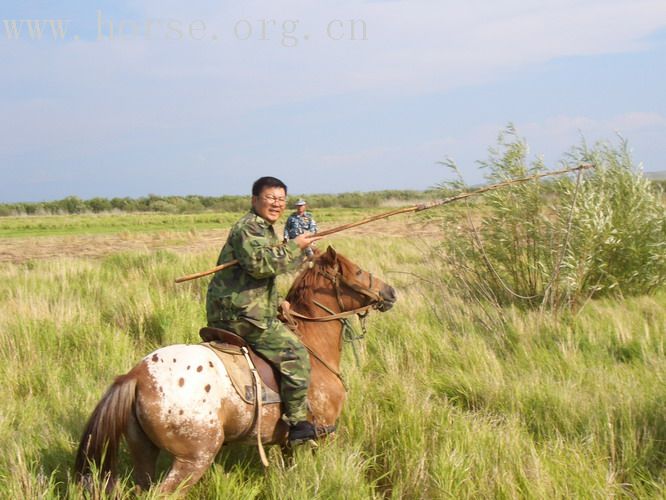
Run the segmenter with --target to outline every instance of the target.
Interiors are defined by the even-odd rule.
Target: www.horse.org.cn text
[[[190,41],[216,43],[261,42],[292,49],[312,41],[335,42],[368,41],[368,26],[364,19],[333,19],[325,21],[306,21],[294,18],[284,18],[238,19],[233,21],[213,23],[201,19],[185,20],[172,18],[123,19],[103,14],[102,10],[97,10],[94,29],[72,19],[2,19],[5,39],[9,41],[26,40],[48,42],[60,42],[84,39],[102,42],[123,41]]]

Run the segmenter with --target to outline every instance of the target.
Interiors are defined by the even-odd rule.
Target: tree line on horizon
[[[164,196],[151,194],[143,197],[116,197],[112,198],[98,197],[83,199],[76,196],[69,196],[59,200],[31,202],[0,203],[0,216],[63,215],[144,212],[179,214],[178,213],[222,212],[241,212],[247,210],[251,203],[251,196],[243,195],[203,196],[204,195]],[[388,190],[364,192],[352,192],[329,194],[289,195],[287,205],[289,209],[298,198],[305,198],[311,208],[369,208],[380,207],[393,202],[406,204],[430,201],[446,197],[456,193],[459,190],[445,183],[426,190]],[[651,183],[657,191],[666,192],[666,179],[651,179]],[[552,180],[543,180],[541,185],[548,186]]]
[[[59,200],[38,202],[0,203],[0,216],[93,214],[120,212],[194,213],[211,211],[240,212],[248,209],[251,203],[249,195],[202,196],[198,195],[174,196],[160,196],[152,194],[144,197],[133,198],[129,197],[116,197],[112,198],[96,197],[85,200],[75,196],[69,196]],[[312,208],[328,208],[332,207],[351,208],[366,208],[379,207],[390,201],[409,203],[435,199],[442,196],[442,190],[438,188],[423,191],[411,190],[390,190],[367,192],[353,192],[334,194],[290,195],[288,199],[288,207],[292,206],[299,197],[304,197]]]

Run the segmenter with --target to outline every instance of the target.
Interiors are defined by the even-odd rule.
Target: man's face
[[[261,192],[259,196],[252,196],[252,205],[256,213],[272,225],[280,218],[285,208],[286,200],[286,194],[284,188],[274,187],[265,187]]]
[[[297,212],[302,215],[305,211],[306,209],[306,205],[298,205],[297,208]]]

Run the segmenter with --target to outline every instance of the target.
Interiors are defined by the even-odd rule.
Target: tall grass
[[[277,449],[270,450],[272,467],[264,473],[254,448],[226,447],[212,468],[190,494],[191,498],[565,498],[657,497],[666,495],[666,357],[664,345],[666,326],[666,294],[663,289],[650,296],[593,299],[582,311],[552,316],[513,307],[481,310],[484,306],[417,277],[425,271],[423,249],[402,237],[379,238],[343,237],[332,241],[338,250],[395,286],[400,299],[392,311],[372,314],[358,366],[347,349],[343,367],[351,389],[335,441],[324,443],[316,453],[299,452],[293,461],[282,462]],[[173,277],[210,266],[217,256],[217,248],[201,254],[122,252],[100,260],[65,258],[33,262],[29,265],[0,265],[0,377],[4,382],[0,402],[0,493],[3,498],[83,498],[83,492],[72,481],[70,472],[78,438],[88,415],[114,376],[126,371],[148,351],[166,343],[197,342],[197,330],[204,322],[205,280],[174,286]],[[124,453],[122,497],[131,498],[130,466]],[[279,287],[285,292],[289,279],[282,279]]]

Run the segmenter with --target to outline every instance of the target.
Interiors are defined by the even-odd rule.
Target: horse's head
[[[351,310],[370,305],[382,312],[389,310],[395,302],[397,297],[394,289],[337,252],[330,245],[325,252],[319,253],[316,259],[317,271],[328,278],[333,282],[338,300],[343,310]]]

